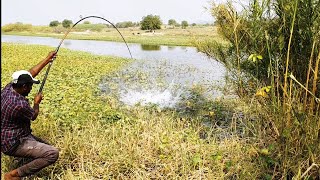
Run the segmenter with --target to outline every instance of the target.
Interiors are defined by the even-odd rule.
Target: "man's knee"
[[[52,164],[56,162],[58,160],[59,156],[59,150],[55,148],[53,148],[48,151],[47,159],[50,164]]]

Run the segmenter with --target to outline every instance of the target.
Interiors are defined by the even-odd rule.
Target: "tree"
[[[89,21],[84,21],[83,24],[91,24],[91,22]]]
[[[150,30],[161,29],[162,22],[161,21],[159,16],[153,15],[149,15],[145,17],[144,16],[141,22],[141,29],[144,30]]]
[[[176,20],[172,19],[168,20],[168,25],[174,26],[178,25],[177,24]]]
[[[72,24],[74,23],[70,20],[64,19],[62,22],[62,26],[66,28],[69,28],[71,25]]]
[[[55,20],[56,21],[51,21],[49,25],[51,27],[55,27],[59,25],[61,23],[59,21]]]
[[[187,29],[185,28],[189,26],[187,25],[189,25],[187,21],[182,21],[181,23],[181,27],[184,29]]]

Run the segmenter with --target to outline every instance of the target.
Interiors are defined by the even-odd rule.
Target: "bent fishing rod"
[[[44,87],[44,85],[48,76],[49,72],[53,62],[55,59],[58,52],[60,48],[60,47],[67,36],[76,25],[80,22],[86,19],[91,18],[96,18],[101,19],[108,22],[110,24],[116,29],[121,36],[124,42],[125,43],[130,55],[131,59],[133,59],[132,56],[131,52],[127,43],[123,36],[115,25],[106,19],[102,17],[96,16],[88,16],[86,17],[85,17],[76,22],[65,34],[63,38],[61,40],[59,44],[55,50],[55,54],[50,61],[41,85],[39,89],[38,93],[41,93]]]

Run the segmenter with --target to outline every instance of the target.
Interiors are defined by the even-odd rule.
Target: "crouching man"
[[[32,88],[33,84],[38,84],[41,82],[34,78],[57,54],[54,52],[50,52],[46,58],[33,67],[28,71],[22,70],[14,72],[12,76],[12,82],[4,87],[1,92],[1,152],[7,155],[22,158],[31,159],[31,161],[3,175],[5,180],[18,180],[26,176],[31,175],[56,162],[59,156],[59,152],[58,149],[50,145],[36,136],[32,135],[31,122],[37,118],[39,111],[39,105],[43,97],[41,93],[38,93],[34,98],[33,107],[31,107],[27,98],[26,99]]]

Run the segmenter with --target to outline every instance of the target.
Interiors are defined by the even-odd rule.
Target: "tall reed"
[[[320,2],[315,0],[260,0],[251,0],[242,12],[236,12],[230,1],[227,5],[221,4],[213,4],[212,13],[215,18],[220,34],[230,42],[230,46],[226,47],[220,46],[215,43],[208,43],[204,46],[200,45],[198,49],[203,52],[211,52],[206,54],[212,56],[224,64],[230,67],[230,72],[238,72],[234,82],[244,82],[240,88],[245,92],[241,98],[252,98],[259,89],[264,91],[264,95],[255,101],[249,101],[264,105],[264,110],[259,113],[266,119],[271,119],[275,137],[271,137],[262,132],[255,134],[261,134],[260,138],[264,140],[266,144],[276,145],[270,158],[278,162],[271,166],[274,172],[272,177],[281,178],[319,177],[320,151],[319,139],[320,134],[319,99],[319,70],[320,48],[319,38],[320,16]],[[241,24],[235,26],[233,19],[236,18]],[[264,58],[260,61],[251,57],[256,57],[260,55]],[[266,91],[270,85],[271,91]]]

